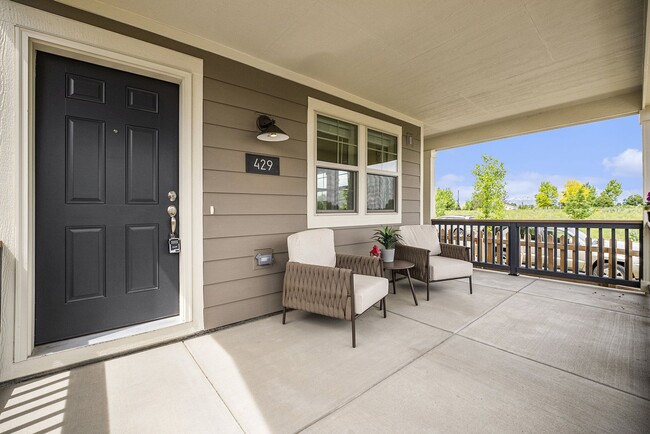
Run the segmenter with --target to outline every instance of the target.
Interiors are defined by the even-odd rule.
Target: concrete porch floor
[[[414,282],[421,306],[414,306],[406,281],[399,281],[397,295],[388,295],[388,319],[373,309],[362,316],[357,323],[358,348],[351,349],[349,322],[289,311],[287,325],[281,326],[281,316],[269,317],[187,340],[0,389],[0,432],[130,433],[267,432],[496,432],[600,432],[637,433],[650,432],[650,298],[591,287],[476,270],[473,296],[464,280],[433,284],[430,302],[425,300],[424,283]]]

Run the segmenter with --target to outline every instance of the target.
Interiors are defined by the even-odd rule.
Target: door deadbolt
[[[177,196],[176,192],[173,190],[172,190],[168,192],[168,197],[170,202],[174,202],[176,200]]]

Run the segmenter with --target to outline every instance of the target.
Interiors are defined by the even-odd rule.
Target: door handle
[[[167,209],[168,215],[170,216],[171,220],[171,236],[175,238],[175,234],[177,222],[176,218],[177,212],[177,211],[176,207],[174,205],[170,205]]]

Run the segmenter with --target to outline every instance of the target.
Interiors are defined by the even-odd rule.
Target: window
[[[401,182],[401,127],[320,101],[309,98],[308,137],[308,227],[326,227],[401,223],[401,216],[398,193]]]

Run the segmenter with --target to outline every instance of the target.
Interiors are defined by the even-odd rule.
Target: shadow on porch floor
[[[285,327],[277,315],[185,341],[75,369],[0,390],[0,432],[121,432],[329,432],[345,430],[352,432],[574,432],[579,431],[650,432],[650,298],[590,287],[476,270],[473,296],[468,293],[466,281],[434,283],[430,302],[424,299],[424,284],[415,283],[421,306],[415,307],[405,281],[398,282],[397,295],[388,295],[388,319],[371,309],[358,320],[358,348],[350,348],[349,323],[294,311],[289,313]]]

